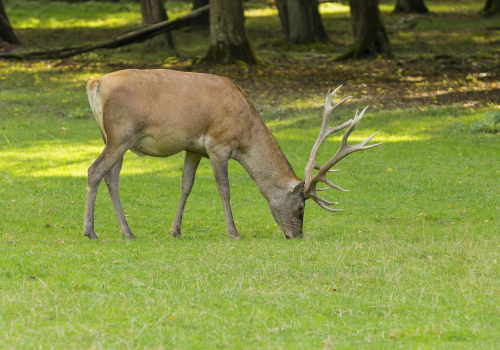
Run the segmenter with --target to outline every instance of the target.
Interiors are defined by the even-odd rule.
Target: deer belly
[[[158,140],[150,136],[142,136],[130,149],[131,151],[141,156],[147,155],[157,157],[168,157],[172,155],[176,154],[184,150],[187,146],[185,140],[180,140],[174,137]]]

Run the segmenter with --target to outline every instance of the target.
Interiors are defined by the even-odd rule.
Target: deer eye
[[[299,212],[302,212],[304,209],[300,204],[298,208]]]

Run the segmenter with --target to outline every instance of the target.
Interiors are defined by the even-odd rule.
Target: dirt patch
[[[371,60],[340,62],[334,62],[329,58],[317,58],[306,62],[276,62],[270,67],[231,68],[217,67],[195,67],[193,70],[228,76],[235,80],[252,95],[258,95],[267,92],[284,96],[307,93],[316,94],[323,94],[330,88],[344,84],[343,92],[352,95],[363,102],[376,108],[389,109],[436,105],[453,105],[464,107],[498,105],[500,101],[500,82],[499,57],[487,60],[467,59],[449,61],[431,58],[414,60]]]
[[[190,58],[180,58],[167,63],[148,63],[141,61],[123,63],[119,61],[79,61],[79,59],[64,61],[53,65],[55,69],[66,71],[77,70],[90,70],[102,74],[122,69],[133,68],[147,69],[164,68],[214,74],[226,76],[236,81],[250,96],[255,101],[264,100],[265,104],[276,106],[282,103],[283,98],[291,99],[306,95],[324,95],[328,89],[343,85],[342,93],[352,95],[361,104],[369,104],[372,108],[383,109],[407,108],[436,105],[453,105],[466,108],[491,106],[500,104],[500,53],[486,59],[445,57],[439,59],[432,57],[402,60],[394,59],[350,61],[336,62],[331,55],[312,55],[304,54],[302,58],[284,59],[278,55],[268,60],[270,66],[220,66],[192,65]]]

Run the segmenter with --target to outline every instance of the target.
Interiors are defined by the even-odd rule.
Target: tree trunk
[[[262,60],[256,56],[247,38],[244,22],[244,15],[243,0],[210,0],[210,36],[211,44],[207,54],[202,60],[204,62],[222,64],[231,64],[237,61],[242,61],[252,65],[255,64],[263,64]]]
[[[276,5],[278,9],[280,20],[281,21],[286,41],[296,44],[304,44],[329,41],[328,36],[324,27],[319,13],[317,0],[276,0]]]
[[[340,59],[371,57],[382,55],[391,56],[390,42],[383,22],[380,15],[379,6],[379,0],[349,0],[355,43],[353,48],[336,59]]]
[[[150,25],[169,20],[168,19],[168,16],[163,4],[163,0],[140,0],[141,10],[143,22],[143,25]],[[156,36],[150,39],[145,42],[145,46],[152,49],[161,49],[165,47],[174,48],[174,44],[173,37],[171,32],[167,32]]]
[[[286,0],[275,0],[275,4],[278,11],[278,13],[286,41],[289,42],[290,40],[290,29],[288,12],[287,7],[288,9],[288,1]]]
[[[13,31],[3,6],[2,0],[0,0],[0,42],[5,42],[16,45],[21,45],[20,41],[19,40]]]
[[[428,13],[429,11],[424,2],[424,0],[397,0],[396,6],[393,12],[396,13]]]
[[[194,10],[201,7],[209,4],[209,0],[193,0],[192,9]]]
[[[487,0],[485,6],[483,10],[483,14],[486,16],[491,16],[495,15],[500,14],[500,0]]]
[[[209,28],[209,22],[210,24],[209,17],[209,13],[207,13],[207,15],[199,20],[199,21],[195,23],[191,26],[197,28],[201,29],[205,29]],[[207,5],[209,4],[209,0],[193,0],[192,7],[192,11]]]

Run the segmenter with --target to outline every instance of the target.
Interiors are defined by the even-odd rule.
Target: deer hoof
[[[174,237],[181,237],[181,232],[180,230],[176,230],[172,229],[169,233]]]
[[[136,237],[133,233],[129,231],[130,232],[124,233],[122,231],[122,237],[128,239],[135,239]]]
[[[237,233],[235,234],[229,234],[229,237],[235,239],[243,239],[243,237]]]
[[[98,239],[98,235],[93,231],[91,232],[84,232],[84,236],[85,236],[92,240],[97,239]]]

